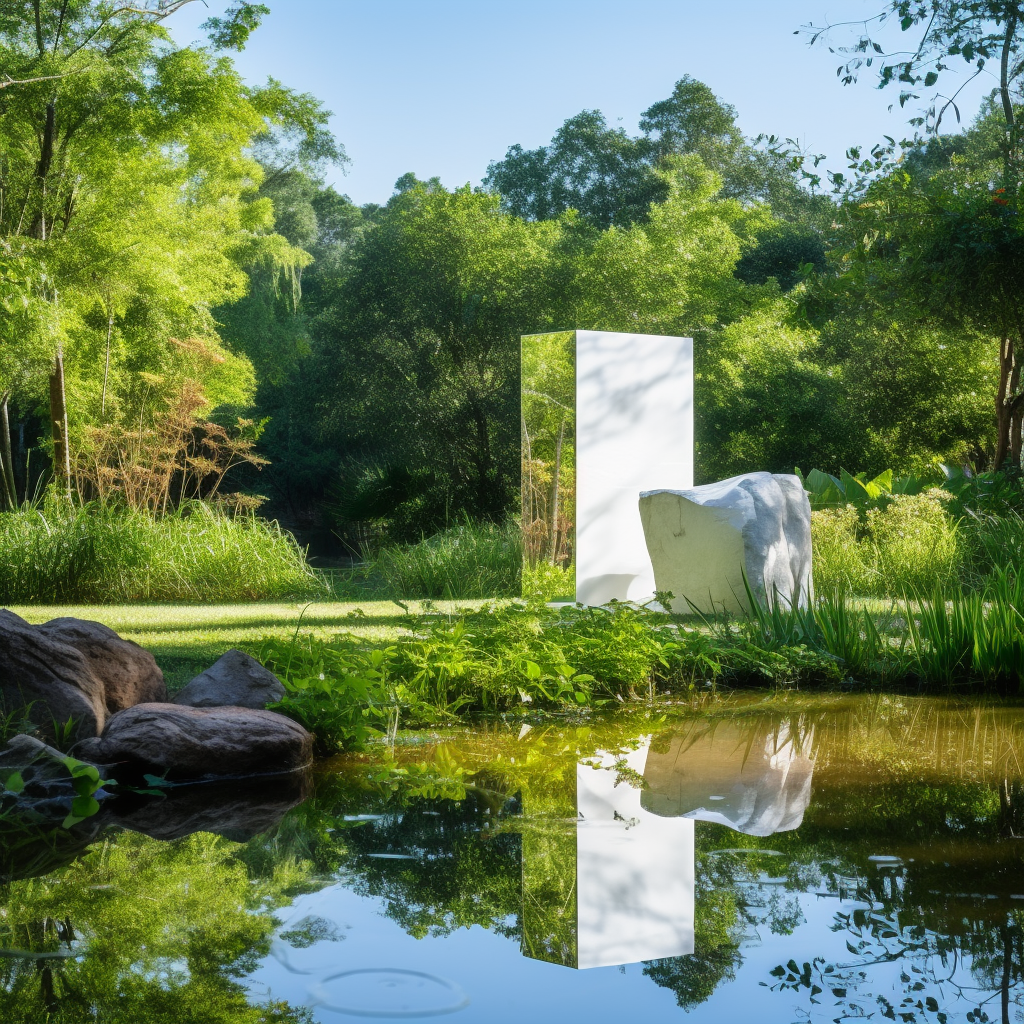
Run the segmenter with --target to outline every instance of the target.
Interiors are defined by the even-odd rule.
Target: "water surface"
[[[930,1021],[1015,1021],[1024,1019],[1024,709],[1016,706],[861,695],[763,703],[754,697],[673,718],[638,714],[593,724],[505,724],[407,737],[405,743],[325,765],[308,781],[148,798],[48,839],[11,826],[5,831],[4,868],[10,880],[0,900],[0,1019],[14,1021],[291,1021],[398,1020],[442,1016],[461,1021]]]

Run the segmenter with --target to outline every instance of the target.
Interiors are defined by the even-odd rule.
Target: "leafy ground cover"
[[[423,605],[411,601],[404,607],[390,601],[364,601],[357,603],[254,602],[231,604],[201,604],[41,605],[9,606],[11,610],[35,625],[59,616],[72,616],[100,622],[151,651],[164,672],[171,690],[177,690],[231,648],[256,649],[264,638],[290,639],[300,627],[302,634],[327,641],[342,630],[371,643],[396,640],[402,631],[401,621],[408,611],[419,612]],[[436,608],[446,611],[477,606],[479,602],[438,602]]]
[[[840,597],[820,599],[812,609],[762,611],[752,619],[684,618],[630,605],[606,608],[548,607],[539,602],[267,604],[212,606],[35,607],[15,609],[36,623],[62,613],[97,619],[153,651],[174,691],[232,646],[250,651],[280,675],[289,691],[279,709],[303,722],[316,734],[322,754],[361,746],[374,735],[395,735],[398,729],[483,716],[585,716],[631,706],[662,707],[736,687],[823,689],[863,688],[917,692],[1020,694],[1024,677],[1024,581],[1004,574],[981,592],[934,591],[927,598],[894,602],[853,601]]]

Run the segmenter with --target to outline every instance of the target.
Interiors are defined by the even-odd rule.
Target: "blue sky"
[[[670,94],[675,81],[687,73],[709,84],[720,97],[736,106],[743,131],[799,138],[811,151],[828,153],[827,167],[843,170],[845,149],[854,144],[870,146],[884,135],[905,136],[908,111],[900,111],[895,90],[878,91],[868,76],[855,86],[842,87],[835,74],[838,58],[794,31],[807,24],[865,19],[886,6],[883,0],[477,0],[265,0],[272,12],[236,61],[245,78],[258,83],[270,75],[299,90],[314,93],[333,111],[332,127],[352,160],[345,172],[330,175],[338,188],[358,203],[386,201],[398,176],[410,170],[422,178],[438,175],[447,187],[479,182],[491,160],[500,158],[513,142],[531,148],[546,143],[565,119],[588,107],[601,110],[611,122],[634,132],[641,111]],[[229,6],[226,0],[189,4],[167,23],[179,43],[201,39],[200,23]],[[994,82],[979,78],[961,94],[963,115],[969,119]],[[833,33],[836,44],[850,43],[857,27]]]

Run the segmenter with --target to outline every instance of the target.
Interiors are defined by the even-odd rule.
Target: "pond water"
[[[0,907],[0,1019],[7,1021],[328,1022],[359,1018],[402,1020],[442,1016],[465,1022],[580,1021],[1019,1021],[1024,1015],[1024,707],[863,695],[766,703],[754,696],[671,718],[639,714],[586,724],[503,725],[408,736],[394,747],[329,763],[307,780],[172,791],[169,797],[110,801],[97,819],[47,836],[5,822]]]

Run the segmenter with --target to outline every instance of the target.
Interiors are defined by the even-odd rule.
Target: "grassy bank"
[[[316,731],[323,753],[360,745],[375,731],[393,734],[398,728],[458,720],[473,715],[589,714],[639,703],[655,708],[702,693],[749,687],[821,689],[862,688],[913,692],[1021,695],[1024,675],[1024,582],[1004,574],[980,592],[936,591],[929,597],[892,602],[822,598],[812,609],[763,611],[751,619],[677,617],[628,605],[607,608],[549,607],[537,602],[358,603],[16,607],[32,623],[67,614],[96,619],[153,651],[173,692],[232,646],[248,650],[282,676],[290,692],[282,708]]]
[[[391,601],[365,601],[358,603],[255,602],[235,604],[13,605],[8,608],[35,625],[60,616],[72,616],[104,623],[123,636],[152,651],[167,678],[170,689],[177,690],[232,647],[256,651],[265,638],[289,640],[298,630],[326,642],[345,631],[371,645],[395,640],[407,630],[401,625],[407,610]],[[456,612],[481,602],[440,603],[438,609]],[[411,601],[406,607],[415,614],[421,610],[421,604]]]

